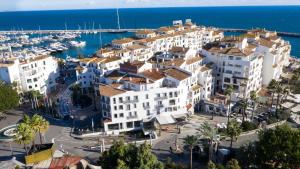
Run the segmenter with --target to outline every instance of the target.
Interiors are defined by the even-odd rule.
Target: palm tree
[[[234,90],[233,85],[229,85],[226,89],[225,91],[225,95],[228,96],[229,96],[229,108],[228,112],[229,110],[227,117],[227,127],[230,119],[228,118],[230,118],[231,110],[231,96],[233,92],[233,88]]]
[[[189,148],[190,152],[190,169],[192,169],[192,157],[193,149],[196,145],[198,140],[197,136],[191,135],[187,135],[184,139],[185,146],[186,144]]]
[[[257,95],[255,91],[251,91],[250,93],[250,97],[253,103],[253,107],[252,111],[251,120],[253,120],[254,113],[257,99]]]
[[[290,90],[289,86],[285,86],[287,87],[284,87],[282,92],[284,96],[283,97],[281,102],[288,100],[287,99],[288,94],[289,96]]]
[[[230,147],[232,149],[233,138],[234,139],[235,137],[237,141],[237,137],[241,134],[242,130],[239,123],[234,119],[235,120],[231,120],[229,123],[228,127],[226,131],[226,134],[231,138]]]
[[[276,108],[276,116],[278,119],[278,107],[280,102],[280,98],[283,91],[283,89],[280,83],[277,83],[275,89],[276,94],[277,93]]]
[[[209,161],[212,160],[213,156],[213,145],[214,139],[217,133],[217,132],[216,128],[212,126],[206,122],[204,122],[200,127],[200,129],[199,129],[202,136],[209,139]]]
[[[38,133],[39,133],[40,144],[42,144],[42,133],[47,131],[47,130],[49,126],[49,122],[45,120],[42,116],[36,114],[32,117],[31,121],[31,125],[33,130],[34,130],[35,134]]]
[[[247,117],[246,113],[246,110],[248,106],[248,102],[246,98],[245,100],[241,100],[239,101],[239,105],[238,106],[240,111],[242,115],[242,122],[244,122],[245,118],[246,115]]]
[[[27,125],[29,124],[24,123],[20,123],[17,127],[17,129],[15,137],[15,141],[19,144],[23,144],[24,146],[25,151],[28,156],[28,151],[27,146],[34,138],[33,130],[32,130],[31,126]]]
[[[271,107],[273,105],[274,95],[276,87],[276,85],[279,83],[274,79],[272,79],[267,88],[272,92],[272,94]]]

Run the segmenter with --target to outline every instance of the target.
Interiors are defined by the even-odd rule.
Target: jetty
[[[228,32],[244,33],[247,33],[248,29],[244,29],[228,28],[219,28],[221,31]],[[300,33],[284,32],[277,32],[277,33],[279,36],[288,37],[300,38]]]
[[[55,34],[67,32],[74,33],[117,33],[132,32],[136,32],[142,29],[132,28],[124,29],[93,29],[71,30],[20,30],[4,31],[0,31],[0,35],[11,34]],[[229,28],[217,28],[220,30],[226,32],[247,33],[248,29]],[[286,32],[277,32],[277,33],[279,36],[288,37],[300,38],[300,33]],[[154,29],[148,29],[151,30],[156,30]]]

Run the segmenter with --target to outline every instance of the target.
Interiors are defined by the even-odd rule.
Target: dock
[[[67,32],[74,33],[116,33],[132,32],[132,33],[136,32],[142,29],[133,29],[129,28],[131,29],[98,29],[80,30],[38,30],[29,30],[11,31],[0,31],[0,35],[11,34],[22,34],[20,33],[27,34],[55,34]],[[243,33],[247,33],[248,29],[227,28],[219,28],[219,30],[226,32],[232,32]],[[277,32],[277,33],[279,36],[288,37],[300,38],[300,33],[286,32]],[[154,29],[149,29],[152,30],[156,30]]]
[[[221,31],[228,32],[244,33],[247,33],[248,29],[244,29],[228,28],[219,28]],[[300,33],[284,32],[277,32],[278,35],[284,37],[289,37],[300,38]]]

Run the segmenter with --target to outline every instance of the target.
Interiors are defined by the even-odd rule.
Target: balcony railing
[[[126,100],[122,102],[125,104],[132,103],[136,103],[140,101],[138,99],[134,99],[132,100]]]
[[[159,109],[164,107],[164,105],[163,104],[159,104],[154,106],[156,107],[154,108]]]
[[[127,116],[127,119],[134,119],[138,117],[137,115],[133,116]]]
[[[163,100],[169,98],[166,96],[157,96],[159,97],[155,97],[154,100]]]

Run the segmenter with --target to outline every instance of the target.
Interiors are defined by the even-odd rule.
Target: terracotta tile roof
[[[129,43],[134,41],[134,39],[130,38],[125,38],[121,39],[117,39],[112,41],[112,43],[117,44],[124,44]]]
[[[263,38],[260,38],[258,41],[259,44],[266,47],[270,48],[276,43],[273,43],[273,42]]]
[[[147,78],[148,78],[154,81],[161,79],[165,77],[163,73],[164,72],[159,71],[161,70],[154,69],[150,69],[152,70],[148,70],[141,73],[143,75]]]
[[[156,32],[153,31],[148,29],[141,29],[143,30],[139,30],[135,33],[138,35],[148,34],[152,34]]]
[[[101,84],[100,83],[99,88],[100,95],[109,97],[121,94],[127,92],[124,90],[118,89],[111,86],[109,85]]]
[[[171,69],[168,69],[164,71],[166,75],[173,77],[173,78],[178,80],[180,81],[184,80],[189,77],[191,76],[191,75],[187,73],[180,70],[173,68],[169,68]]]
[[[175,29],[171,27],[160,27],[158,30],[158,31],[163,32],[171,31]]]
[[[186,53],[189,49],[190,48],[179,47],[175,46],[173,47],[168,51],[175,53]]]
[[[113,56],[115,57],[107,57],[102,61],[100,62],[103,63],[108,63],[116,61],[121,60],[121,57]]]
[[[147,46],[136,44],[130,46],[128,46],[127,49],[131,50],[135,50],[149,48]]]
[[[120,80],[122,81],[126,81],[130,82],[134,84],[146,84],[151,82],[149,81],[147,81],[147,79],[143,77],[133,76],[127,75]]]
[[[104,75],[104,77],[112,80],[117,80],[123,77],[125,74],[120,73],[118,70],[113,70],[111,73]]]
[[[62,169],[70,167],[68,166],[77,165],[79,163],[82,158],[81,157],[73,156],[63,156],[65,157],[57,158],[52,159],[49,169]]]
[[[195,56],[197,57],[193,57],[186,60],[186,64],[189,65],[199,61],[203,59],[203,57],[199,56]]]
[[[174,66],[179,67],[185,62],[184,59],[180,58],[176,58],[168,61],[161,62],[160,64],[164,66]]]

